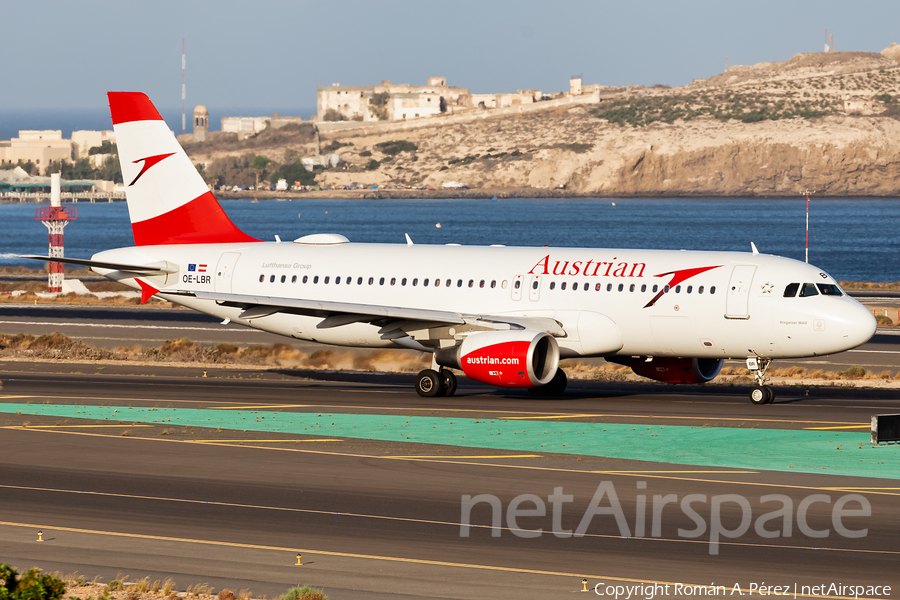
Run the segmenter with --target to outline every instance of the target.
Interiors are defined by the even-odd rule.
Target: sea
[[[753,241],[760,252],[804,260],[806,241],[806,200],[799,197],[776,199],[511,199],[325,200],[319,199],[245,200],[225,200],[220,203],[235,225],[259,239],[289,241],[311,233],[340,233],[354,242],[405,244],[405,233],[417,244],[442,244],[576,247],[730,251],[750,252]],[[809,211],[809,261],[839,280],[885,282],[900,281],[900,199],[812,199]],[[77,219],[65,228],[65,256],[86,258],[101,250],[134,245],[125,202],[87,204],[83,201],[77,204]],[[0,266],[34,266],[36,262],[17,258],[15,254],[47,254],[49,241],[45,227],[34,219],[36,204],[0,204]]]

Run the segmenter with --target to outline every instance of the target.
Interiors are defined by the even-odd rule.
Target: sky
[[[731,65],[786,60],[798,52],[822,52],[827,31],[834,34],[836,50],[879,51],[900,39],[900,3],[896,0],[677,1],[457,0],[446,2],[395,0],[363,1],[207,0],[31,0],[23,2],[5,1],[0,50],[5,66],[5,81],[0,87],[0,109],[80,109],[106,107],[106,90],[145,91],[162,111],[181,107],[181,46],[186,39],[188,115],[195,105],[274,109],[286,114],[316,105],[316,87],[337,82],[346,85],[374,85],[387,78],[395,83],[425,84],[428,76],[446,76],[449,85],[469,88],[473,93],[512,92],[518,89],[567,90],[569,77],[582,74],[585,84],[683,85],[724,71],[726,58]]]

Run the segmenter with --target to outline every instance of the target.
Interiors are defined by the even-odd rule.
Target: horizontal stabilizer
[[[159,262],[146,265],[132,265],[91,260],[60,257],[54,257],[35,255],[18,255],[19,258],[38,260],[104,269],[108,269],[145,275],[160,275],[174,273],[178,273],[179,269],[177,266],[167,262]]]

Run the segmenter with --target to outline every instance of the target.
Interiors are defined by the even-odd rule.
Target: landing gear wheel
[[[455,374],[448,370],[442,370],[443,382],[443,396],[448,397],[453,396],[456,392],[458,383]]]
[[[433,397],[441,395],[444,389],[443,379],[439,373],[431,369],[427,369],[418,373],[416,380],[416,392],[423,397]]]
[[[764,386],[767,391],[768,395],[768,399],[767,403],[773,403],[775,399],[776,395],[774,389],[768,386]]]
[[[750,393],[750,399],[753,404],[761,405],[772,402],[774,399],[774,393],[769,386],[754,386]]]
[[[533,388],[529,388],[529,392],[536,396],[545,397],[552,397],[562,395],[567,386],[567,377],[562,369],[558,369],[552,380],[545,385]]]

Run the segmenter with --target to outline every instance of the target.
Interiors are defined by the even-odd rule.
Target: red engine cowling
[[[556,373],[559,363],[559,347],[554,337],[544,332],[529,330],[478,332],[468,335],[458,347],[437,351],[436,358],[438,364],[462,370],[470,379],[502,387],[535,387],[549,383]]]
[[[679,384],[687,384],[704,383],[712,380],[718,375],[724,363],[724,359],[654,357],[650,363],[641,358],[633,358],[620,363],[631,367],[634,373],[647,378],[668,383]]]

